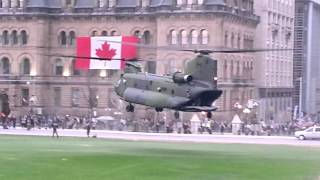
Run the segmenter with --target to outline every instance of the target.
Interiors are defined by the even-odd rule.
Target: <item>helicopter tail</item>
[[[190,61],[186,64],[185,71],[184,73],[192,76],[194,80],[205,81],[216,86],[216,84],[217,78],[216,80],[217,74],[217,60],[215,60],[211,58],[207,55],[203,55],[201,54],[194,59]]]

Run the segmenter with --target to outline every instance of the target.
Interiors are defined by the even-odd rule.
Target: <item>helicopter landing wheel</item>
[[[134,112],[134,106],[131,104],[130,104],[126,106],[126,111],[129,112]]]
[[[163,110],[163,108],[157,107],[155,108],[156,112],[162,112]]]
[[[207,118],[210,119],[212,118],[212,112],[207,112]]]

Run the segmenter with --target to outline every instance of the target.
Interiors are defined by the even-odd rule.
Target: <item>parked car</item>
[[[296,131],[295,133],[295,137],[301,140],[310,139],[320,139],[320,126],[312,126],[314,127],[310,127],[302,131]]]

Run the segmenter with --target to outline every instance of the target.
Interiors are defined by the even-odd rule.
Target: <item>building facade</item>
[[[305,115],[309,116],[314,120],[319,120],[320,106],[320,85],[318,80],[320,75],[319,69],[320,65],[319,63],[320,53],[320,42],[316,39],[319,39],[320,33],[320,0],[296,0],[295,17],[295,41],[294,45],[295,49],[294,56],[294,72],[293,76],[294,80],[294,89],[293,104],[300,113],[296,112],[296,114]]]
[[[37,0],[0,0],[0,50],[1,73],[0,88],[9,94],[11,107],[14,114],[19,115],[27,113],[31,110],[37,113],[52,115],[73,115],[82,116],[94,111],[98,116],[119,113],[123,109],[123,104],[113,92],[113,85],[119,77],[120,71],[102,70],[79,71],[74,68],[74,58],[61,58],[57,55],[75,55],[76,38],[82,36],[101,36],[134,35],[141,38],[141,43],[146,45],[185,48],[190,49],[227,48],[237,49],[244,48],[253,48],[256,27],[260,19],[253,12],[253,0],[164,0]],[[241,102],[254,98],[254,55],[248,54],[227,55],[223,54],[213,54],[212,56],[218,59],[219,88],[223,90],[223,94],[216,104],[220,108],[214,115],[215,119],[230,121],[234,113],[234,103]],[[139,48],[139,58],[162,60],[155,62],[148,62],[144,64],[144,69],[149,72],[163,74],[169,74],[183,69],[184,64],[195,56],[195,54],[176,51],[165,51],[157,49]]]
[[[291,120],[292,99],[293,77],[293,51],[269,51],[271,52],[259,53],[256,54],[255,68],[255,78],[258,91],[259,109],[259,119],[266,122],[267,124],[275,122],[276,123],[285,123]],[[260,22],[257,28],[255,46],[256,48],[275,49],[292,49],[293,47],[294,10],[294,0],[256,0],[254,6],[255,13],[260,16]]]

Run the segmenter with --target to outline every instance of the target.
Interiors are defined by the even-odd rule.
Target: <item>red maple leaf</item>
[[[107,60],[111,60],[116,54],[116,49],[110,49],[110,45],[106,42],[103,44],[102,44],[101,48],[97,49],[96,50],[96,55],[100,58],[105,58]]]

